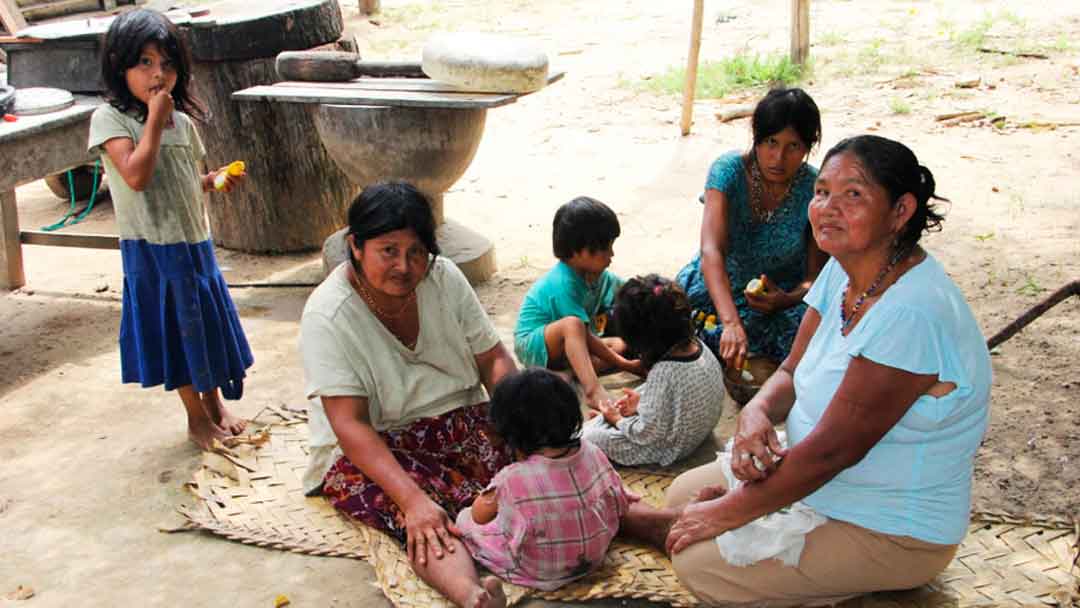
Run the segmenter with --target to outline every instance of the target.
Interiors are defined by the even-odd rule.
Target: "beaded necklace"
[[[394,313],[391,313],[384,310],[376,303],[374,296],[367,288],[354,267],[353,270],[353,282],[356,286],[358,291],[368,306],[383,323],[391,333],[401,341],[410,350],[415,349],[419,336],[410,341],[403,339],[399,333],[389,326],[389,324],[395,322],[405,313],[408,308],[416,299],[416,292],[414,289],[406,299],[399,310]]]
[[[883,280],[895,267],[904,256],[899,248],[893,255],[883,269],[879,273],[869,287],[859,295],[854,304],[850,316],[846,316],[845,304],[850,285],[850,279],[845,287],[842,296],[840,303],[840,316],[842,323],[840,329],[841,335],[844,335],[844,331],[852,324],[857,314],[863,303],[868,296],[873,295]]]

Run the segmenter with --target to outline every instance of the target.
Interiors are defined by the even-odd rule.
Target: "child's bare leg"
[[[189,439],[203,450],[210,450],[214,439],[222,440],[228,435],[209,416],[199,394],[192,385],[186,385],[176,389],[187,411]]]
[[[628,537],[645,542],[664,551],[667,537],[671,527],[681,513],[683,507],[666,507],[661,510],[639,501],[631,504],[629,510],[622,518],[620,524],[620,533]]]
[[[218,426],[226,432],[233,435],[237,435],[241,433],[245,430],[247,424],[247,420],[235,416],[224,404],[220,396],[219,390],[215,388],[214,390],[200,393],[200,397],[204,408],[208,417]]]
[[[492,575],[480,580],[475,564],[463,543],[455,537],[449,541],[453,547],[453,552],[444,551],[442,559],[438,559],[429,551],[426,564],[422,565],[417,562],[412,564],[414,570],[420,578],[445,596],[456,605],[465,608],[504,608],[507,601],[500,581]]]
[[[548,352],[549,360],[557,360],[565,358],[584,390],[586,403],[595,409],[600,401],[611,399],[600,383],[592,363],[588,346],[588,340],[591,335],[583,322],[575,317],[565,317],[546,326],[544,332],[545,341]]]

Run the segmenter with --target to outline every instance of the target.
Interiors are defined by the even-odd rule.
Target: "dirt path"
[[[26,247],[28,288],[0,296],[0,596],[21,583],[35,588],[34,607],[73,604],[270,606],[278,593],[288,594],[296,606],[387,606],[373,586],[370,569],[351,560],[307,557],[239,545],[206,535],[161,535],[155,529],[176,523],[174,508],[190,499],[181,486],[198,464],[198,454],[184,439],[182,411],[175,395],[118,385],[116,339],[121,278],[118,253]],[[824,111],[826,147],[846,135],[869,131],[906,141],[936,176],[940,193],[952,200],[944,230],[925,241],[967,294],[987,336],[1080,272],[1079,128],[1013,128],[1026,120],[1080,122],[1080,8],[1062,2],[1025,10],[1004,2],[859,2],[815,0],[811,18],[815,74],[804,84]],[[489,113],[485,138],[471,168],[446,197],[447,213],[489,235],[496,243],[500,273],[477,292],[506,338],[525,290],[551,263],[549,221],[556,207],[579,193],[595,196],[617,209],[623,229],[613,270],[622,275],[651,271],[673,275],[696,248],[701,208],[695,201],[712,158],[749,142],[747,120],[719,123],[713,113],[723,105],[755,97],[754,93],[698,102],[692,136],[678,137],[679,100],[634,86],[684,60],[689,16],[656,2],[491,2],[481,11],[468,2],[412,3],[383,0],[384,12],[371,23],[349,2],[344,10],[367,58],[417,58],[423,40],[436,29],[495,29],[533,38],[546,46],[555,68],[568,71],[562,83]],[[1080,477],[1080,298],[1072,298],[1002,346],[994,357],[993,422],[977,462],[974,508],[1073,515]],[[267,403],[301,402],[296,324],[307,290],[234,290],[257,359],[240,411],[251,416]],[[702,61],[787,47],[787,2],[752,3],[732,0],[707,9]],[[230,280],[314,280],[319,272],[316,255],[265,258],[218,251]],[[63,213],[63,206],[39,182],[19,190],[24,226],[46,225]],[[948,126],[933,117],[958,110],[986,112],[987,120]],[[112,226],[111,208],[106,204],[77,230],[108,232]],[[1047,60],[977,52],[977,46],[1041,52]],[[1007,117],[1005,129],[988,124],[996,114]],[[976,77],[981,81],[974,89],[953,86]]]

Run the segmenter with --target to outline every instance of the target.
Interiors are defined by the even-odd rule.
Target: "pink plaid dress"
[[[489,487],[496,487],[498,514],[491,522],[481,525],[473,522],[471,508],[464,509],[457,518],[463,541],[476,561],[504,580],[542,590],[553,590],[587,574],[601,565],[609,545],[619,528],[620,520],[635,498],[626,491],[621,480],[602,451],[583,440],[578,452],[556,460],[536,455],[505,467],[496,474]]]

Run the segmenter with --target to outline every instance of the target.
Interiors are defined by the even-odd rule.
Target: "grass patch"
[[[910,114],[912,110],[910,103],[903,99],[898,97],[893,97],[890,101],[890,109],[894,115],[903,115]]]
[[[970,27],[960,31],[950,30],[950,40],[956,45],[964,49],[974,51],[981,47],[985,46],[990,32],[995,26],[1006,23],[1022,31],[1026,28],[1026,22],[1014,13],[1007,11],[1001,11],[997,13],[986,13]]]
[[[772,55],[766,56],[741,54],[718,61],[708,61],[700,64],[698,69],[695,96],[702,99],[724,97],[736,91],[763,86],[790,86],[799,82],[808,71],[807,67],[794,64],[787,55]],[[639,83],[640,87],[649,91],[666,94],[682,94],[685,77],[685,67],[671,67],[663,73],[645,79]]]
[[[842,45],[846,43],[846,39],[842,34],[832,31],[824,33],[815,40],[815,44],[826,47]]]

